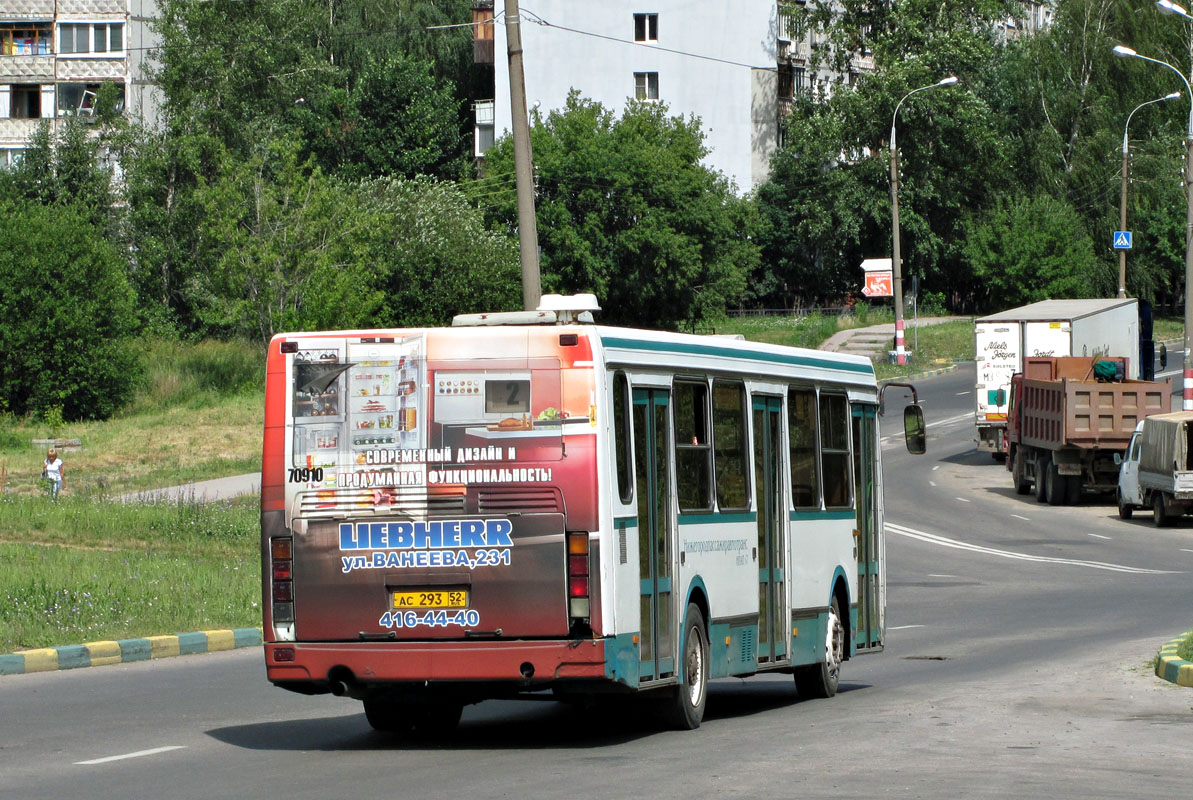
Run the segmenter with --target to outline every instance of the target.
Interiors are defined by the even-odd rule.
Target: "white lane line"
[[[955,578],[958,576],[947,574],[929,574],[928,577],[941,578]]]
[[[1025,517],[1017,514],[1011,514],[1011,516],[1019,519],[1025,521],[1031,521],[1030,518]]]
[[[935,487],[937,486],[936,482],[934,481],[929,480],[929,482],[930,486]]]
[[[887,630],[891,631],[896,630],[901,630],[924,627],[923,625],[916,624],[912,625],[907,625],[890,627],[888,626]]]
[[[74,762],[77,765],[94,765],[128,759],[148,756],[185,748],[185,746],[165,746],[129,753],[90,760]]]
[[[964,420],[974,419],[973,411],[955,416],[926,423],[925,428],[931,428]],[[880,437],[880,442],[888,442],[903,438],[903,432]]]
[[[970,394],[972,392],[968,391],[963,391],[965,392],[960,392],[956,393],[956,396],[965,396]]]
[[[932,467],[932,471],[935,471],[939,469],[939,465],[937,465]]]
[[[1180,551],[1193,553],[1193,549],[1180,548],[1182,549]]]
[[[1104,562],[1089,561],[1056,557],[1038,556],[976,545],[925,532],[888,522],[885,527],[887,531],[928,543],[946,547],[1023,561],[1078,566],[1111,571],[1138,574],[1184,574],[1180,571],[1157,570],[1133,567]]]
[[[955,499],[961,502],[968,503],[972,501],[970,500],[965,498],[959,497],[955,497]]]
[[[1112,537],[1091,533],[1088,534],[1088,536],[1105,540],[1111,540]]]

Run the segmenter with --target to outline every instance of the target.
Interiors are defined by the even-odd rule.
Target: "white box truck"
[[[1140,324],[1138,302],[1134,299],[1062,299],[1042,301],[977,319],[975,323],[975,404],[976,440],[979,450],[989,450],[996,459],[1004,459],[1007,452],[1006,429],[1011,376],[1023,370],[1023,358],[1037,356],[1115,356],[1128,358],[1128,378],[1138,379],[1140,367]]]

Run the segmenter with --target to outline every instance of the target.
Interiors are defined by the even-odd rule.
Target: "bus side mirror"
[[[1167,348],[1165,344],[1161,344],[1159,350],[1159,363],[1161,368],[1166,368],[1167,364]]]
[[[913,404],[905,407],[904,412],[904,430],[906,445],[909,453],[918,455],[926,452],[926,427],[922,407]]]

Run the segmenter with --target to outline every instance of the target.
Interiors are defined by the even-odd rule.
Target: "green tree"
[[[972,219],[966,226],[964,252],[982,283],[988,298],[987,308],[1002,309],[1050,298],[1101,296],[1111,293],[1114,277],[1108,265],[1098,261],[1090,238],[1079,215],[1067,204],[1048,195],[999,199],[987,214]]]
[[[520,268],[516,241],[506,233],[487,229],[482,213],[473,206],[455,184],[423,177],[414,179],[386,178],[363,182],[358,188],[364,213],[364,244],[368,249],[368,266],[385,301],[374,317],[374,324],[392,326],[447,325],[454,314],[487,311],[515,310],[521,307]]]
[[[126,280],[124,258],[90,219],[92,209],[70,205],[46,205],[32,200],[0,200],[0,317],[6,321],[0,328],[0,403],[14,413],[41,412],[59,408],[66,419],[102,419],[117,411],[130,397],[138,377],[138,364],[130,338],[135,328],[133,294]]]
[[[706,153],[698,120],[668,116],[665,104],[631,101],[620,116],[573,91],[563,108],[535,120],[531,138],[538,184],[537,214],[544,291],[594,292],[603,304],[602,319],[644,326],[673,327],[723,315],[725,307],[738,304],[744,293],[748,274],[759,261],[756,237],[762,223],[752,203],[735,196],[726,179],[699,163]],[[474,197],[489,208],[491,217],[511,231],[516,229],[512,139],[505,137],[486,156],[486,176],[474,185]]]

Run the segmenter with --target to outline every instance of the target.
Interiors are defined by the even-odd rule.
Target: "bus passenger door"
[[[855,476],[857,516],[855,536],[858,566],[858,612],[856,642],[857,650],[881,650],[884,625],[879,569],[881,553],[877,461],[877,426],[875,405],[854,404],[852,408],[854,468]]]
[[[755,502],[757,513],[757,545],[759,572],[759,636],[758,654],[759,662],[774,662],[786,659],[787,627],[785,593],[785,572],[783,560],[786,526],[782,515],[781,464],[783,448],[781,424],[782,404],[780,398],[756,395],[752,398]]]
[[[662,389],[635,389],[633,393],[633,429],[639,546],[641,613],[640,649],[640,677],[645,683],[674,673],[673,644],[671,550],[669,533],[670,495],[668,470],[670,445],[669,418],[669,391]]]

